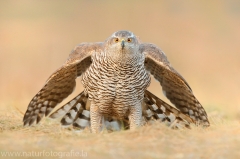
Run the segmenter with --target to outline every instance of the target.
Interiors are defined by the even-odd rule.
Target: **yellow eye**
[[[132,42],[132,39],[130,38],[127,39],[128,42]]]
[[[120,41],[119,40],[118,38],[114,38],[116,39],[114,40],[116,43]]]

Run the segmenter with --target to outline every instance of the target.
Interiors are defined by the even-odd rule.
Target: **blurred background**
[[[82,42],[92,42],[103,41],[114,32],[120,30],[130,30],[140,37],[141,41],[153,43],[160,47],[166,54],[173,67],[188,81],[195,95],[206,109],[210,115],[221,114],[226,119],[240,119],[240,99],[239,95],[240,87],[240,1],[236,0],[223,0],[219,1],[215,0],[210,1],[174,0],[145,1],[141,0],[135,1],[99,1],[95,0],[87,1],[74,0],[66,1],[62,0],[42,1],[30,0],[10,1],[0,1],[0,109],[5,110],[10,107],[16,107],[25,113],[26,108],[31,99],[41,88],[47,79],[56,69],[60,67],[67,58],[72,49],[78,44]],[[154,79],[149,89],[151,91],[166,101],[168,100],[162,96],[161,87]],[[82,85],[78,81],[78,86],[74,94],[70,96],[67,100],[72,98],[82,90]]]

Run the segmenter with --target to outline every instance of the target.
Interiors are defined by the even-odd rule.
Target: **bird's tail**
[[[192,118],[182,113],[177,109],[171,106],[160,99],[148,91],[146,89],[142,106],[142,125],[147,124],[155,120],[157,121],[164,122],[168,126],[175,128],[180,128],[185,127],[190,128],[190,124],[196,122]],[[90,127],[90,104],[88,98],[89,97],[82,92],[81,93],[50,115],[50,118],[58,118],[62,117],[61,122],[62,126],[68,126],[73,125],[74,128],[78,130],[82,130],[86,128],[86,127]],[[122,119],[123,120],[114,119],[110,117],[106,117],[102,122],[105,128],[110,131],[114,131],[124,129],[129,129],[129,122],[128,118]]]
[[[89,101],[88,96],[83,93],[85,92],[82,92],[70,101],[51,114],[49,117],[54,119],[62,117],[61,121],[61,125],[65,127],[71,126],[72,125],[75,130],[82,130],[86,128],[90,127],[90,105]],[[128,125],[122,120],[117,120],[110,117],[107,117],[102,121],[103,125],[103,129],[105,126],[107,130],[110,131],[114,131],[122,129],[124,129],[124,125]]]
[[[87,110],[87,104],[88,96],[85,95],[84,92],[82,92],[66,104],[61,107],[49,116],[51,118],[58,118],[62,117],[61,122],[62,126],[68,126],[72,125],[80,129],[83,129],[90,126],[90,112],[88,108]]]
[[[180,128],[185,127],[190,128],[190,124],[195,124],[195,122],[193,119],[186,115],[180,112],[179,110],[172,106],[168,104],[159,98],[157,97],[147,90],[145,90],[143,105],[142,104],[143,110],[143,117],[147,123],[152,120],[160,120],[158,121],[163,122],[168,126],[169,126],[173,128]]]

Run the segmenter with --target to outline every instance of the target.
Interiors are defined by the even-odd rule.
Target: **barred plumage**
[[[188,127],[189,123],[194,123],[198,125],[209,126],[209,122],[205,110],[193,94],[192,90],[184,78],[176,71],[171,66],[167,59],[166,55],[155,45],[146,43],[140,43],[134,34],[128,31],[118,31],[102,43],[83,43],[76,47],[62,67],[52,74],[45,85],[31,101],[26,112],[23,120],[25,125],[32,125],[35,121],[38,123],[44,115],[48,115],[54,107],[70,94],[71,94],[76,84],[75,79],[82,75],[82,81],[85,91],[51,115],[51,117],[57,117],[61,115],[65,115],[61,122],[64,125],[73,125],[82,129],[90,125],[92,132],[97,132],[101,130],[102,120],[104,117],[106,127],[110,129],[119,130],[123,121],[129,124],[130,130],[143,124],[143,119],[147,122],[151,119],[158,119],[169,122],[171,124],[184,125]],[[179,110],[173,108],[146,90],[150,83],[150,74],[152,74],[156,80],[160,82],[163,92],[166,96]],[[89,104],[85,103],[89,100]]]
[[[144,98],[142,104],[142,116],[141,125],[148,124],[149,121],[155,121],[155,120],[166,123],[169,126],[173,128],[180,128],[184,127],[189,128],[191,124],[195,124],[195,121],[188,116],[180,112],[180,111],[166,103],[145,89]],[[66,104],[62,106],[48,117],[55,119],[56,118],[62,118],[60,123],[64,126],[68,126],[72,125],[76,130],[82,130],[86,128],[90,127],[90,107],[86,106],[90,99],[82,92]],[[105,128],[110,131],[114,131],[124,129],[129,129],[129,121],[128,117],[120,119],[113,116],[106,116],[102,122],[102,128]]]
[[[83,74],[82,79],[83,86],[85,87],[85,93],[89,94],[89,99],[94,101],[94,103],[99,105],[99,108],[102,114],[109,116],[115,116],[119,118],[123,118],[127,116],[126,112],[130,109],[127,107],[136,105],[136,102],[142,101],[144,91],[150,83],[150,77],[144,68],[144,58],[142,55],[141,59],[135,59],[131,61],[124,63],[124,67],[121,65],[117,64],[109,59],[107,57],[104,53],[101,53],[92,55],[92,64],[87,71]],[[102,61],[98,60],[102,57],[106,57]]]

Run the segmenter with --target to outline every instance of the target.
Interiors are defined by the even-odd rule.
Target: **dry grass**
[[[212,125],[209,128],[205,129],[198,127],[194,127],[190,130],[186,129],[180,130],[173,130],[160,123],[145,126],[133,131],[124,131],[111,133],[103,132],[100,134],[91,134],[88,129],[80,133],[67,129],[61,128],[59,122],[57,121],[46,118],[38,125],[33,127],[22,127],[22,115],[14,108],[6,108],[0,115],[0,120],[1,134],[0,138],[1,142],[0,148],[1,152],[27,152],[32,151],[36,152],[51,151],[60,153],[61,152],[65,152],[78,151],[87,154],[87,158],[169,158],[238,158],[240,154],[239,148],[240,144],[240,123],[236,121],[228,121],[217,116],[210,117]],[[58,158],[61,156],[53,156],[50,158]],[[18,158],[27,158],[26,157],[15,157]],[[46,156],[42,156],[41,158],[46,158]]]
[[[0,127],[0,152],[31,151],[81,151],[87,152],[88,158],[240,158],[239,150],[240,144],[240,100],[239,96],[240,84],[240,76],[239,72],[240,64],[240,20],[240,3],[234,0],[216,1],[194,1],[190,0],[180,1],[166,0],[152,1],[109,1],[65,1],[61,0],[53,1],[35,1],[29,0],[9,1],[0,1]],[[128,131],[111,133],[91,134],[87,131],[80,133],[75,133],[69,130],[61,129],[59,123],[45,118],[40,125],[30,128],[22,126],[22,115],[16,109],[25,112],[28,104],[31,99],[40,89],[43,85],[45,80],[66,60],[69,53],[74,46],[81,42],[89,42],[102,41],[119,29],[126,29],[134,32],[144,42],[151,42],[162,48],[174,68],[181,73],[193,89],[194,93],[206,110],[210,117],[211,127],[207,129],[197,128],[176,131],[159,124],[143,127],[135,131]],[[149,90],[166,101],[169,101],[162,96],[161,88],[157,82],[153,80]],[[80,85],[75,93],[63,102],[64,103],[82,90]]]

